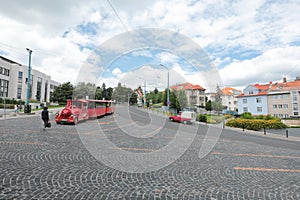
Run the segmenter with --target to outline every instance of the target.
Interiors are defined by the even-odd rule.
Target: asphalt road
[[[43,131],[42,122],[39,115],[0,120],[0,199],[300,199],[300,140],[287,139],[283,137],[273,137],[269,134],[255,133],[201,124],[187,125],[169,122],[167,118],[131,107],[118,107],[115,114],[98,119],[80,123],[76,126],[68,125],[57,125],[53,123],[50,129]],[[50,118],[55,119],[53,113]]]

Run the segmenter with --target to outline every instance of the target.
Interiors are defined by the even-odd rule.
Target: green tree
[[[117,101],[118,102],[123,102],[121,103],[128,102],[128,100],[132,95],[133,92],[131,88],[127,88],[127,87],[121,85],[121,83],[118,83],[118,86],[114,88],[113,92],[112,93],[112,99]]]
[[[185,91],[183,90],[176,90],[178,91],[174,91],[174,93],[176,97],[176,109],[178,110],[182,110],[183,108],[187,107],[188,102],[187,101],[187,96]]]
[[[206,107],[205,107],[207,111],[211,111],[212,109],[212,104],[211,100],[210,100],[206,102]]]
[[[114,88],[111,87],[107,88],[106,93],[106,99],[108,100],[112,100],[113,89]]]
[[[95,84],[91,83],[80,82],[82,83],[77,83],[79,84],[75,86],[73,92],[73,98],[80,99],[86,99],[87,96],[90,99],[95,99],[97,88]]]
[[[95,97],[95,99],[100,100],[102,99],[102,91],[100,87],[97,87]]]
[[[59,86],[51,93],[50,100],[51,101],[53,102],[66,103],[67,99],[72,99],[73,89],[74,89],[73,85],[69,82],[65,82],[67,83],[64,83]]]

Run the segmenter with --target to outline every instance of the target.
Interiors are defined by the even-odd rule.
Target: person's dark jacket
[[[44,109],[41,114],[43,120],[44,119],[49,120],[49,114],[48,110]]]

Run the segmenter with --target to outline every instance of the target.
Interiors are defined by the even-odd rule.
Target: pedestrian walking
[[[49,120],[49,116],[48,107],[44,107],[42,112],[41,115],[42,119],[44,123],[44,129],[45,131],[46,127],[49,127],[49,122],[50,124]]]
[[[19,112],[18,107],[17,103],[16,105],[15,103],[14,108],[15,113],[18,113]]]

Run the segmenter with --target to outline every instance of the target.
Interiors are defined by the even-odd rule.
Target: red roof
[[[270,92],[279,91],[285,91],[296,90],[300,90],[300,80],[294,80],[296,81],[286,82],[272,84],[272,82],[268,83],[270,84],[266,84],[262,85],[258,84],[252,85],[255,87],[260,90],[259,91],[258,94],[246,94],[248,95],[242,94],[238,95],[238,97],[251,96],[262,96],[266,95]]]
[[[300,80],[296,80],[296,81],[287,82],[277,83],[273,84],[270,90],[273,91],[283,91],[296,90],[300,90]]]
[[[241,91],[234,88],[229,87],[225,87],[227,88],[224,88],[221,90],[224,95],[234,95],[234,92],[232,91],[236,91],[241,93]]]
[[[262,85],[258,84],[255,84],[254,87],[255,87],[261,91],[267,91],[269,88],[271,84],[271,83]]]
[[[186,82],[186,83],[176,85],[170,86],[171,89],[178,90],[207,90],[202,87],[198,85],[194,85],[190,83]]]

